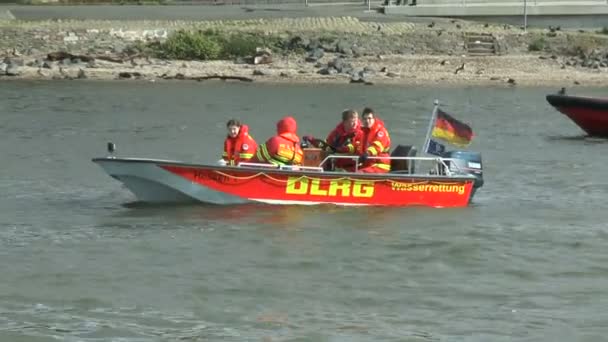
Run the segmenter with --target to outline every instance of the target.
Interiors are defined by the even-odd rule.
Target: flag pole
[[[429,146],[431,136],[435,121],[439,104],[439,100],[435,98],[434,103],[434,107],[432,113],[430,122],[428,128],[423,149],[423,153],[428,154],[427,151]]]

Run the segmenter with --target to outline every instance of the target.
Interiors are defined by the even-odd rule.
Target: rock
[[[290,75],[286,72],[281,72],[280,75],[280,77],[289,77]]]
[[[309,52],[309,53],[305,60],[308,62],[316,62],[325,55],[323,49],[317,48],[313,50]]]
[[[324,49],[324,47],[325,45],[321,43],[319,39],[315,38],[312,39],[311,38],[308,44],[307,43],[306,49],[310,51],[318,48]],[[306,42],[306,39],[305,40]]]
[[[351,50],[352,50],[353,56],[357,58],[362,56],[363,55],[363,51],[362,50],[359,46],[355,45],[354,45]]]
[[[339,73],[339,71],[333,67],[327,67],[319,70],[318,73],[322,75],[335,75]]]
[[[253,75],[258,76],[269,76],[273,74],[268,70],[254,69],[252,73]]]
[[[97,64],[96,64],[95,60],[92,60],[88,62],[86,67],[89,68],[97,68]]]
[[[389,72],[385,75],[388,77],[395,78],[393,77],[397,77],[400,75],[398,74],[393,72]]]
[[[246,58],[242,57],[237,57],[234,62],[236,64],[248,64],[248,62]]]
[[[264,55],[255,56],[253,60],[253,64],[257,65],[262,64],[271,64],[272,62],[272,56],[268,54],[262,54]]]
[[[79,69],[77,76],[78,79],[86,79],[87,77],[87,75],[86,75],[84,70],[83,69]]]
[[[3,62],[9,65],[12,65],[21,67],[26,65],[25,60],[22,58],[10,58],[6,57]]]
[[[308,38],[300,36],[295,36],[288,42],[287,46],[289,50],[305,49],[309,47],[310,41]]]
[[[5,73],[8,76],[17,76],[21,74],[21,67],[11,64],[6,68]]]
[[[508,84],[512,85],[516,85],[516,80],[512,78],[508,78],[507,81]]]
[[[336,45],[336,52],[341,53],[347,55],[352,55],[353,53],[352,48],[352,44],[349,43],[343,40],[340,40]]]
[[[387,72],[387,68],[386,67],[382,67],[380,70],[380,72]]]
[[[4,75],[6,70],[8,67],[9,66],[5,63],[4,62],[0,62],[0,75]]]
[[[339,73],[346,73],[350,70],[352,70],[352,67],[350,63],[345,62],[345,60],[341,58],[335,58],[335,59],[331,61],[328,63],[328,67],[332,67],[336,69]]]
[[[63,59],[60,63],[63,65],[71,65],[72,63],[72,62],[71,58],[67,58]]]
[[[271,55],[272,53],[272,51],[271,50],[267,48],[257,47],[256,50],[255,54],[256,56]]]
[[[116,54],[122,54],[124,53],[126,48],[124,44],[116,44],[112,46],[112,52],[114,52]]]
[[[501,80],[501,78],[499,77],[493,76],[495,77],[490,77],[490,80],[495,81]]]
[[[341,58],[335,58],[327,63],[328,67],[333,67],[339,70],[342,68],[345,63],[343,59]]]
[[[352,75],[350,79],[350,83],[364,83],[365,81],[358,75]]]
[[[137,72],[119,72],[118,77],[119,79],[123,79],[138,78],[142,76],[141,73]],[[176,74],[175,78],[178,79],[180,78],[177,76],[181,75],[182,79],[183,79],[184,76],[181,74]]]
[[[369,66],[365,66],[363,69],[363,72],[372,74],[376,72],[376,71],[373,67]]]
[[[580,82],[579,82],[575,80],[573,83],[576,85],[580,85]]]
[[[271,64],[272,62],[272,56],[268,55],[257,55],[259,56],[254,56],[251,60],[253,65],[267,64]]]
[[[54,65],[54,63],[53,62],[45,61],[44,61],[41,67],[47,69],[53,69]]]

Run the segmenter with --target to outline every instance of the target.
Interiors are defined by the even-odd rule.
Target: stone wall
[[[129,46],[139,41],[164,40],[175,30],[182,29],[200,30],[210,28],[217,28],[234,32],[238,30],[263,34],[277,34],[284,37],[286,41],[297,35],[309,40],[317,40],[322,37],[332,45],[348,46],[348,50],[357,51],[361,54],[373,55],[382,54],[460,54],[464,52],[462,32],[438,32],[434,30],[415,30],[413,24],[405,23],[381,23],[361,22],[354,18],[326,18],[327,23],[318,19],[316,24],[307,23],[308,18],[301,18],[302,23],[294,25],[293,20],[258,21],[248,24],[244,23],[224,22],[218,23],[154,22],[89,22],[88,25],[76,22],[50,22],[33,24],[23,23],[15,25],[0,25],[0,51],[16,50],[23,54],[30,55],[44,54],[55,51],[64,51],[76,54],[120,53]],[[296,30],[290,29],[294,27],[302,27]]]

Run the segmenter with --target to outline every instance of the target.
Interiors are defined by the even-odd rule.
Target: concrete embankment
[[[564,28],[602,28],[608,21],[608,3],[603,0],[580,1],[564,0],[531,0],[525,1],[503,0],[419,0],[416,6],[394,5],[397,1],[391,0],[389,5],[383,8],[383,12],[388,15],[406,17],[443,17],[460,18],[469,20],[497,22],[534,27],[560,26]],[[398,3],[402,4],[408,2],[404,0]]]

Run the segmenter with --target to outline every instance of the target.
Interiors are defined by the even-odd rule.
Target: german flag
[[[431,135],[436,138],[441,139],[453,145],[464,147],[469,145],[474,135],[470,126],[456,119],[437,108],[437,113],[434,127]]]

